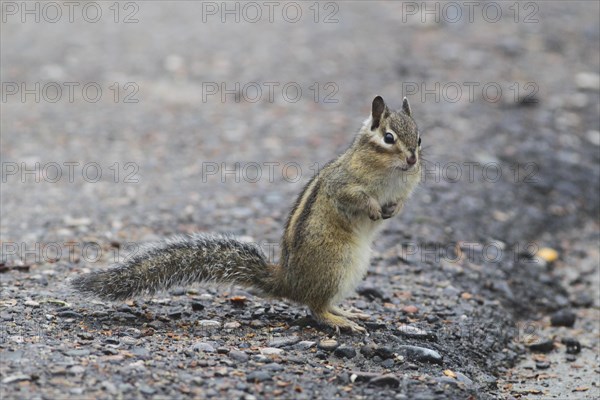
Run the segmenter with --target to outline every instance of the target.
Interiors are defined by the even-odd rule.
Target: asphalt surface
[[[2,94],[1,123],[0,397],[9,399],[102,398],[369,398],[426,399],[479,398],[600,398],[600,274],[599,233],[600,149],[599,2],[489,2],[484,4],[403,2],[233,3],[151,2],[88,2],[77,5],[3,2],[0,41]],[[157,296],[112,304],[78,296],[67,285],[71,276],[106,267],[144,244],[170,235],[202,231],[228,232],[259,243],[274,260],[285,217],[301,187],[318,168],[348,146],[377,94],[398,107],[406,94],[422,133],[427,161],[422,183],[401,215],[391,222],[374,244],[371,269],[357,294],[344,303],[372,315],[364,324],[370,335],[337,334],[316,325],[302,306],[261,299],[236,287],[177,288]],[[551,317],[567,319],[573,313],[574,326],[553,326]]]

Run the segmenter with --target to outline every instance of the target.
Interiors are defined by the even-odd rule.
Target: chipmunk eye
[[[385,134],[384,139],[385,143],[389,144],[393,144],[395,141],[393,134],[388,132],[388,133]]]
[[[419,136],[418,142],[418,146],[421,146],[421,139]]]

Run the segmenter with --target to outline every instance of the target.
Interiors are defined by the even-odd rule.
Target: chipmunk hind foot
[[[370,316],[367,314],[361,312],[361,311],[354,309],[346,310],[339,308],[341,307],[334,306],[329,310],[334,314],[345,318],[352,319],[369,320]]]
[[[320,323],[335,329],[338,334],[342,330],[348,330],[354,332],[365,333],[366,329],[355,322],[343,316],[335,314],[333,309],[329,309],[324,311],[312,311],[315,319]]]

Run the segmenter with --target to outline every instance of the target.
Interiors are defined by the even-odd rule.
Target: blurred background
[[[506,279],[509,291],[496,290],[519,318],[568,305],[580,292],[595,300],[579,303],[598,317],[598,225],[600,178],[600,106],[599,3],[595,1],[501,2],[311,2],[78,2],[70,7],[58,2],[2,2],[1,32],[1,129],[2,187],[1,234],[3,243],[96,242],[108,247],[118,241],[145,242],[175,233],[202,231],[228,232],[276,244],[286,215],[302,185],[325,163],[348,147],[378,94],[396,108],[407,95],[420,128],[427,161],[423,183],[400,218],[395,219],[374,249],[382,253],[404,241],[420,244],[491,243],[515,255],[545,247],[557,250],[564,265],[537,284],[536,272],[521,279],[512,262],[493,279]],[[60,262],[53,266],[60,281],[75,272],[104,266],[110,259],[105,253],[97,264]],[[44,265],[46,260],[24,260],[23,249],[4,248],[5,262]],[[549,283],[561,286],[561,298],[543,295]]]
[[[485,208],[488,216],[496,209],[523,233],[532,233],[550,224],[564,229],[566,220],[573,223],[585,212],[598,214],[598,23],[596,2],[488,4],[455,7],[461,3],[370,2],[278,3],[272,6],[235,3],[225,6],[218,2],[180,3],[170,8],[165,2],[108,4],[91,2],[71,7],[52,7],[36,2],[28,8],[9,2],[3,3],[2,51],[3,113],[3,161],[18,163],[5,168],[3,223],[3,232],[13,237],[32,231],[18,228],[24,220],[51,223],[62,221],[65,214],[90,217],[100,224],[144,214],[144,226],[157,219],[190,218],[194,225],[227,223],[232,209],[251,206],[254,219],[282,215],[316,163],[323,164],[347,146],[369,112],[372,97],[380,95],[396,108],[407,94],[420,127],[433,172],[412,210],[435,217],[446,210],[457,221]],[[490,162],[501,167],[499,181],[514,184],[506,191],[491,176],[473,184],[469,167],[479,175]],[[500,227],[494,223],[473,225],[470,220],[460,235],[493,235]],[[287,162],[298,162],[303,176],[295,183],[293,170],[283,170]],[[527,201],[532,193],[544,195],[542,210]],[[228,175],[223,173],[237,162],[251,169]],[[31,185],[26,169],[36,170],[41,184]],[[58,162],[63,178],[52,183],[56,168],[48,162]],[[267,162],[278,163],[269,179]],[[456,162],[461,171],[447,169],[448,162]],[[72,184],[66,177],[70,169],[75,175]],[[253,180],[255,170],[265,176]],[[466,192],[478,194],[465,201]],[[95,183],[98,168],[103,174]],[[17,214],[14,207],[28,210]]]

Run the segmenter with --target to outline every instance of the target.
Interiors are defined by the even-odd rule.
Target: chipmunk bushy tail
[[[270,264],[261,249],[256,244],[239,241],[229,236],[198,234],[187,236],[178,236],[144,248],[139,253],[109,269],[86,274],[76,277],[72,282],[72,286],[82,293],[110,300],[123,300],[139,295],[150,294],[176,286],[185,286],[195,283],[206,282],[220,284],[232,284],[259,289],[263,294],[275,296],[277,289],[277,265]]]

